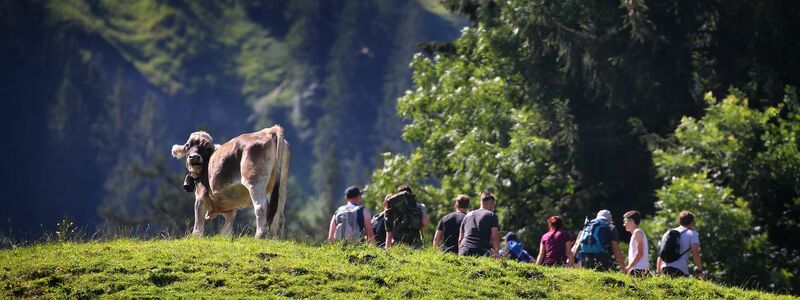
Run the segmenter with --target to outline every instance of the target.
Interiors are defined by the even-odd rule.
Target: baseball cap
[[[345,194],[346,198],[353,198],[362,195],[362,193],[360,189],[358,187],[354,186],[351,186],[346,189]]]
[[[506,234],[505,235],[503,238],[504,241],[513,241],[517,240],[517,236],[516,233],[510,231]]]
[[[608,222],[612,222],[612,216],[610,211],[608,210],[600,210],[597,214],[596,218],[604,219],[604,220]]]

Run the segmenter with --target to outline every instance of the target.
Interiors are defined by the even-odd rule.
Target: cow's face
[[[172,150],[172,156],[179,159],[185,156],[186,158],[186,168],[191,172],[195,174],[200,174],[208,163],[209,158],[216,148],[211,137],[207,132],[199,131],[191,134],[185,145],[173,145]]]

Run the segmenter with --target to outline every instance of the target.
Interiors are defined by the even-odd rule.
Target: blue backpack
[[[607,223],[601,219],[593,219],[585,225],[580,240],[580,253],[606,253],[608,244],[608,236],[610,232],[610,229]]]

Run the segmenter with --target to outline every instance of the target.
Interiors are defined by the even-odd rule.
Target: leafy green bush
[[[672,136],[664,145],[653,150],[654,162],[666,185],[656,192],[659,199],[655,221],[651,228],[652,239],[658,239],[667,228],[677,226],[677,215],[682,210],[692,211],[696,216],[696,225],[700,234],[704,265],[711,279],[738,284],[744,284],[773,289],[797,289],[797,249],[791,237],[800,234],[797,225],[798,204],[796,200],[800,194],[798,178],[800,167],[800,153],[797,139],[800,132],[800,121],[794,89],[787,89],[783,105],[761,109],[750,108],[748,100],[738,90],[731,90],[730,95],[720,102],[709,93],[705,98],[708,104],[705,115],[700,119],[685,117]]]
[[[463,35],[456,43],[457,53],[452,55],[437,55],[432,58],[417,54],[413,60],[415,91],[408,91],[398,102],[398,114],[412,122],[404,128],[403,139],[417,146],[409,155],[385,153],[383,167],[376,170],[366,191],[369,205],[379,208],[385,195],[394,191],[398,184],[408,184],[414,187],[420,201],[432,207],[431,223],[453,210],[452,198],[461,193],[473,196],[472,209],[480,205],[477,196],[483,191],[493,191],[497,196],[499,213],[503,230],[516,230],[529,226],[543,231],[545,217],[559,211],[559,199],[572,191],[572,180],[558,170],[551,156],[551,140],[543,137],[544,120],[535,105],[523,104],[522,93],[523,86],[505,61],[505,57],[495,53],[503,48],[500,33],[479,28],[463,30]]]

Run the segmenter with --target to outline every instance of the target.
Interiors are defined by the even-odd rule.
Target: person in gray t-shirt
[[[459,238],[459,255],[476,256],[491,256],[495,258],[499,257],[499,222],[496,215],[493,211],[495,204],[495,198],[491,193],[485,192],[481,196],[481,208],[470,212],[465,216],[461,224]]]
[[[688,266],[689,255],[691,255],[696,268],[698,278],[703,279],[704,275],[700,254],[700,246],[699,235],[694,229],[694,216],[691,212],[683,211],[679,213],[679,220],[680,226],[674,229],[681,233],[679,242],[681,257],[673,262],[664,262],[661,257],[658,257],[656,266],[658,274],[664,274],[675,277],[684,277],[689,275]],[[662,238],[661,247],[667,238],[669,231],[667,231]]]

